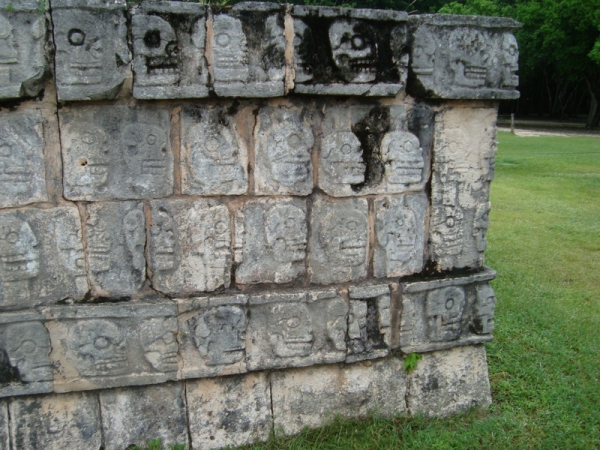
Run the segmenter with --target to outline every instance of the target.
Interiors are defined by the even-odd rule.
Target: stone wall
[[[495,297],[489,283],[496,273],[483,265],[494,164],[497,99],[516,99],[518,47],[511,33],[519,24],[506,19],[447,16],[409,16],[400,12],[250,3],[211,9],[195,3],[147,2],[130,6],[119,0],[53,0],[48,11],[36,0],[0,1],[0,449],[122,448],[156,438],[206,449],[265,440],[272,432],[289,434],[325,423],[335,415],[362,416],[368,413],[444,415],[491,403],[484,343],[492,338]],[[415,371],[403,370],[403,356],[415,352],[424,354]]]

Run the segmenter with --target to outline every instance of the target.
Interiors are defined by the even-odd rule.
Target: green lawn
[[[487,346],[494,405],[485,412],[477,411],[444,420],[416,419],[341,421],[320,430],[307,431],[300,435],[250,447],[255,450],[314,449],[478,449],[483,448],[506,449],[600,449],[600,139],[568,137],[515,137],[508,133],[500,133],[496,169],[496,178],[492,184],[492,210],[486,263],[498,271],[498,277],[493,283],[497,296],[495,340]]]

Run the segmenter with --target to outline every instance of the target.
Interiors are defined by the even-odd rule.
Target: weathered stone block
[[[130,202],[90,203],[87,208],[86,232],[87,244],[86,249],[93,294],[98,296],[113,297],[129,296],[137,293],[142,286],[145,279],[146,269],[146,262],[144,251],[146,242],[145,219],[142,202],[128,201]]]
[[[248,189],[248,151],[238,129],[234,116],[229,114],[227,108],[219,107],[192,106],[183,109],[182,118],[183,141],[182,146],[182,193],[193,195],[232,195],[245,194]]]
[[[31,203],[47,201],[43,131],[41,114],[39,109],[22,113],[4,113],[0,115],[0,208],[26,205]]]
[[[218,201],[210,199],[189,200],[185,199],[153,200],[151,204],[152,222],[150,232],[149,250],[152,286],[157,290],[170,295],[192,295],[198,292],[214,291],[220,287],[229,287],[231,268],[231,248],[230,215],[227,207]]]
[[[287,106],[261,108],[259,115],[255,135],[256,148],[255,183],[255,190],[258,195],[308,195],[312,192],[313,186],[312,152],[315,141],[313,129],[317,113],[306,108]]]
[[[479,274],[462,277],[455,277],[430,281],[400,283],[402,311],[399,334],[400,341],[399,346],[404,353],[423,352],[491,341],[494,324],[494,308],[496,301],[493,290],[487,282],[495,277],[495,271],[487,269]]]
[[[391,304],[390,287],[386,285],[366,285],[366,286],[349,287],[350,306],[349,307],[346,362],[350,363],[363,360],[383,357],[388,355],[391,342]]]
[[[232,97],[269,97],[282,96],[284,92],[285,62],[285,47],[283,7],[275,3],[242,2],[237,4],[226,13],[214,11],[208,29],[212,28],[213,33],[209,40],[212,44],[208,50],[212,51],[214,80],[213,89],[217,95]]]
[[[432,205],[430,238],[432,258],[441,270],[469,267],[483,267],[484,251],[487,245],[485,237],[489,223],[489,186],[493,177],[496,147],[496,110],[492,108],[467,108],[455,107],[445,111],[436,118],[436,132],[432,185]]]
[[[52,16],[56,54],[56,81],[59,101],[112,99],[117,97],[124,82],[128,77],[130,57],[127,41],[126,1],[122,0],[87,0],[75,2],[68,0],[52,1]]]
[[[269,368],[297,367],[337,362],[343,361],[346,353],[346,341],[348,306],[334,289],[288,293],[269,293],[250,297],[250,314],[246,344],[248,370],[257,370]]]
[[[173,157],[170,147],[170,132],[169,111],[153,106],[133,107],[107,105],[81,108],[62,109],[60,113],[65,197],[71,200],[84,200],[88,201],[140,199],[168,196],[173,193]]]
[[[43,317],[39,313],[29,312],[22,313],[3,313],[0,317],[0,397],[43,393],[52,392],[52,369],[49,356],[50,352],[50,343],[48,332],[42,322]]]
[[[272,283],[289,283],[306,272],[305,264],[307,239],[307,216],[306,201],[298,199],[266,199],[246,202],[242,208],[235,213],[235,243],[237,268],[235,274],[236,282],[241,284]]]
[[[361,279],[367,275],[368,224],[368,210],[367,199],[350,199],[331,201],[318,196],[313,205],[311,219],[311,230],[309,264],[309,271],[311,282],[321,284],[328,284]]]
[[[321,427],[334,420],[336,416],[349,417],[365,417],[369,412],[391,416],[406,413],[405,393],[406,389],[406,374],[402,367],[402,358],[391,357],[383,360],[347,365],[331,365],[272,372],[272,388],[274,425],[276,431],[287,435],[299,433],[305,427],[314,428]]]
[[[189,430],[193,448],[212,449],[217,449],[229,446],[235,447],[261,441],[267,441],[272,429],[271,398],[268,376],[266,372],[194,381],[186,381],[186,392],[189,415]]]
[[[424,354],[416,369],[407,376],[407,405],[410,415],[445,416],[465,411],[474,407],[488,407],[491,403],[491,397],[485,347],[479,344],[478,346],[459,347],[448,350],[434,352]]]
[[[0,27],[2,34],[0,41],[0,99],[6,99],[37,96],[43,88],[46,79],[50,71],[48,52],[48,23],[45,11],[36,0],[26,0],[20,1],[0,0]]]
[[[425,240],[425,226],[428,208],[428,200],[426,194],[416,194],[414,195],[388,196],[375,200],[375,208],[376,222],[375,226],[374,273],[375,277],[389,277],[404,276],[420,272],[424,264]]]
[[[330,195],[337,197],[384,193],[400,193],[423,190],[427,180],[433,123],[433,115],[430,109],[421,105],[408,109],[403,105],[382,106],[359,104],[351,104],[341,107],[337,104],[326,109],[323,125],[323,138],[319,156],[318,184],[321,189]]]
[[[295,87],[293,92],[326,95],[357,95],[392,96],[404,89],[407,75],[408,58],[407,13],[395,11],[357,10],[346,8],[336,8],[301,6],[294,6],[293,10]]]
[[[18,398],[11,400],[9,407],[11,422],[11,433],[13,441],[13,448],[26,450],[35,449],[62,450],[66,448],[97,449],[102,445],[102,436],[100,410],[97,393],[71,393],[73,394],[53,395]]]
[[[206,8],[200,4],[170,1],[164,2],[145,2],[132,9],[133,69],[135,74],[133,96],[142,99],[199,98],[208,96],[208,69],[205,57],[206,31]]]
[[[54,369],[54,392],[97,389],[133,385],[155,384],[174,379],[178,369],[178,346],[176,338],[178,330],[176,304],[169,302],[160,303],[140,303],[94,306],[63,306],[44,309],[44,313],[48,320],[46,324],[49,331],[52,345],[51,357]]]
[[[246,369],[246,330],[248,325],[247,310],[248,297],[244,295],[234,295],[232,296],[209,297],[178,300],[179,310],[179,341],[182,366],[179,378],[185,379],[244,373]]]
[[[161,439],[164,446],[177,443],[182,444],[188,442],[187,427],[187,419],[183,383],[169,383],[155,386],[99,391],[104,441],[105,449],[126,449],[133,445],[140,446],[153,439]]]
[[[422,15],[410,17],[412,49],[409,77],[409,93],[419,97],[457,99],[515,99],[519,97],[518,87],[518,46],[512,32],[520,27],[519,23],[507,18],[448,15]]]
[[[70,298],[80,300],[89,289],[85,271],[85,260],[81,238],[81,223],[77,207],[66,206],[49,209],[23,208],[0,213],[0,309],[20,309]]]
[[[8,450],[11,448],[10,445],[9,418],[8,407],[8,400],[0,400],[0,450]]]

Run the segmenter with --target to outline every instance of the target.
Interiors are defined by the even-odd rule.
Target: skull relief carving
[[[40,256],[39,243],[31,227],[28,222],[20,219],[15,215],[3,216],[0,226],[0,281],[5,282],[14,282],[31,279],[35,277],[39,274],[40,262]]]
[[[458,339],[462,330],[462,316],[466,301],[464,289],[460,287],[453,286],[451,287],[434,290],[428,293],[426,301],[426,314],[428,323],[429,337],[434,341],[445,341]]]
[[[503,34],[502,41],[502,76],[501,87],[517,87],[519,83],[519,78],[516,72],[518,69],[518,62],[519,54],[517,41],[513,34]]]
[[[417,234],[417,227],[415,215],[413,211],[407,208],[396,208],[392,207],[386,211],[385,215],[377,221],[377,239],[379,244],[385,249],[386,263],[388,273],[397,270],[414,257],[416,252]]]
[[[153,318],[145,320],[141,330],[142,344],[144,348],[144,355],[146,359],[154,369],[160,372],[167,372],[177,370],[178,364],[178,345],[176,339],[176,335],[178,328],[176,319],[172,317],[170,318]]]
[[[356,136],[350,132],[339,132],[327,136],[324,138],[321,151],[321,166],[328,178],[329,182],[337,184],[359,184],[364,182],[366,166],[363,160],[360,142]]]
[[[132,32],[134,37],[135,62],[134,66],[136,74],[136,83],[141,86],[168,85],[174,84],[179,81],[180,76],[179,59],[179,50],[176,35],[171,25],[165,20],[157,16],[145,15],[134,15]]]
[[[0,70],[7,70],[6,74],[8,75],[8,68],[4,69],[4,65],[14,64],[18,62],[18,53],[15,46],[13,28],[9,20],[0,14]],[[0,71],[0,77],[2,77],[2,71]],[[6,82],[10,81],[7,76]]]
[[[375,81],[377,74],[376,64],[378,55],[376,36],[373,29],[365,23],[355,20],[346,20],[335,21],[329,28],[329,37],[333,59],[340,72],[341,75],[345,82],[364,83]]]
[[[450,46],[454,51],[451,56],[449,69],[454,73],[454,80],[456,84],[471,88],[477,88],[485,85],[488,72],[488,60],[490,56],[487,49],[489,42],[481,31],[469,28],[460,28],[452,31],[449,41],[450,41]]]
[[[122,328],[107,320],[83,320],[73,325],[69,334],[69,344],[74,356],[73,361],[82,376],[109,376],[120,375],[128,371],[125,337]]]
[[[328,260],[333,264],[345,267],[349,267],[358,266],[365,263],[366,258],[367,242],[366,229],[367,231],[367,217],[358,211],[346,210],[336,210],[328,215],[325,219],[321,231],[318,236],[321,244],[325,250]]]
[[[474,308],[474,331],[478,334],[488,334],[493,332],[494,328],[494,311],[496,300],[494,292],[491,286],[487,284],[477,285],[477,299]]]
[[[48,333],[45,327],[41,323],[34,322],[30,323],[19,323],[8,326],[5,331],[6,341],[6,352],[12,366],[18,369],[22,382],[32,382],[52,379],[52,371],[49,358],[50,348]]]
[[[306,255],[307,235],[307,229],[305,213],[302,209],[293,205],[277,204],[268,211],[265,222],[267,243],[272,252],[274,259],[281,263],[288,263],[304,260]]]
[[[216,15],[213,20],[214,40],[213,48],[214,58],[214,75],[216,81],[229,82],[246,82],[249,77],[247,46],[247,41],[242,27],[242,23],[239,19],[225,15]]]
[[[175,254],[176,240],[176,225],[169,213],[164,210],[159,210],[153,218],[154,222],[151,227],[151,256],[153,264],[153,269],[161,271],[171,270],[177,267],[178,261]]]
[[[384,162],[385,174],[388,183],[396,185],[408,185],[421,182],[423,170],[425,164],[419,140],[416,136],[411,133],[403,131],[393,131],[386,134],[383,139],[381,144],[382,160]]]
[[[271,308],[268,325],[269,338],[274,350],[275,354],[280,357],[288,357],[307,356],[312,350],[314,339],[312,323],[308,308],[305,304],[277,304]]]

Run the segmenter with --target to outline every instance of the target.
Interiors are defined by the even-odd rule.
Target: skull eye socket
[[[285,326],[286,324],[288,328],[297,328],[300,324],[300,319],[296,317],[291,317],[293,318],[290,318],[285,321]]]
[[[85,34],[82,30],[78,29],[71,29],[68,33],[68,41],[71,45],[76,46],[80,46],[84,44],[85,42]]]
[[[358,223],[354,221],[349,221],[346,225],[347,229],[352,230],[356,229],[358,225]]]
[[[100,350],[107,349],[110,345],[110,340],[106,337],[102,336],[98,336],[94,341],[94,347]]]
[[[350,154],[352,151],[352,147],[348,144],[344,144],[340,149],[343,154]]]
[[[149,134],[146,140],[148,144],[152,145],[156,143],[157,139],[157,137],[153,134]]]
[[[446,220],[446,225],[451,228],[454,227],[455,223],[455,219],[452,217],[448,217]]]
[[[218,222],[215,227],[216,231],[220,234],[223,234],[226,230],[227,229],[227,225],[223,222]]]
[[[160,31],[155,29],[155,30],[148,30],[144,36],[143,40],[145,44],[148,48],[156,48],[160,47],[161,39]]]
[[[296,148],[299,147],[302,141],[300,137],[296,134],[293,134],[288,137],[288,143],[292,148]]]
[[[454,307],[455,303],[455,302],[453,298],[448,298],[445,303],[445,307],[447,310],[451,310]]]
[[[31,340],[27,340],[23,342],[19,348],[22,352],[26,354],[30,354],[34,353],[37,348],[37,344],[33,341]]]
[[[19,235],[13,231],[6,236],[5,240],[10,243],[13,244],[17,242]]]
[[[366,48],[367,47],[367,43],[363,36],[359,35],[354,35],[351,39],[352,48],[355,50],[362,50]]]
[[[11,146],[8,144],[3,144],[1,145],[0,146],[0,156],[5,157],[7,157],[11,155],[12,151]]]

